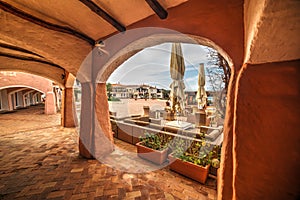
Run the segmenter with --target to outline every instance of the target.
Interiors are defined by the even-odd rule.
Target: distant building
[[[119,84],[111,84],[112,88],[112,92],[111,93],[112,97],[123,99],[128,98],[138,98],[142,99],[147,98],[155,98],[153,99],[159,98],[163,98],[163,89],[159,89],[155,87],[148,85],[142,84],[144,85],[124,85],[117,83]]]
[[[126,86],[125,85],[117,84],[113,84],[111,85],[112,87],[112,91],[111,93],[112,97],[123,99],[124,98],[129,98],[130,96]]]

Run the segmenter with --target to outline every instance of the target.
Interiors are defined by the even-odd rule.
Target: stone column
[[[15,109],[15,103],[14,99],[15,101],[14,94],[15,93],[10,93],[12,94],[8,94],[8,102],[9,110],[11,111]]]
[[[0,91],[1,92],[2,104],[2,108],[0,109],[5,110],[9,110],[9,106],[8,97],[7,90],[5,89]]]
[[[106,93],[106,87],[105,83],[97,84],[96,91],[91,83],[81,83],[82,95],[81,105],[80,126],[80,130],[79,151],[81,156],[88,158],[100,158],[112,152],[113,150],[112,140],[113,140],[111,128],[110,126],[108,105]]]
[[[48,91],[46,95],[45,108],[45,114],[55,114],[56,112],[55,93],[54,95],[53,91]]]
[[[73,101],[73,88],[64,88],[62,92],[62,107],[61,112],[62,120],[62,126],[65,127],[75,127],[75,124],[77,124],[77,121],[75,107],[75,101]]]
[[[106,83],[98,83],[96,87],[95,109],[95,124],[96,126],[95,131],[96,141],[95,139],[96,144],[100,144],[95,146],[95,149],[96,155],[103,156],[112,152],[114,148],[113,145],[113,135],[111,127],[109,111],[108,99],[106,89]]]
[[[92,97],[91,84],[89,83],[81,83],[82,96],[81,101],[80,125],[80,129],[79,148],[79,154],[84,157],[87,158],[93,158],[92,153],[93,155],[93,144],[92,146],[93,140],[93,136],[94,132],[92,126]]]
[[[22,91],[17,92],[19,93],[15,93],[17,94],[18,102],[18,107],[24,107],[24,103],[23,98]]]

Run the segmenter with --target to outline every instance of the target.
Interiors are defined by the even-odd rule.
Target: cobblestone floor
[[[96,160],[90,160],[84,159],[78,156],[78,136],[74,128],[64,128],[60,127],[60,114],[47,116],[42,114],[43,108],[37,106],[30,109],[19,110],[18,112],[7,114],[0,114],[0,199],[115,199],[205,199],[216,199],[215,181],[209,180],[205,186],[201,184],[184,177],[166,168],[152,172],[137,174],[129,173],[108,167]],[[135,147],[120,141],[115,141],[116,145],[123,149],[134,151]]]

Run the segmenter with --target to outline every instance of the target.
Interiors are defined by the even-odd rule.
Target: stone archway
[[[52,81],[49,80],[35,75],[23,73],[18,72],[20,73],[15,72],[13,76],[2,74],[0,76],[1,80],[0,85],[0,89],[13,88],[19,87],[24,88],[29,88],[40,92],[46,95],[45,108],[45,114],[55,114],[56,112],[56,105],[55,101],[56,101],[54,92],[53,91],[53,86]],[[12,110],[13,108],[10,96],[16,91],[12,91],[6,95],[8,98],[3,100],[8,101],[9,109]]]
[[[239,63],[236,61],[232,60],[228,54],[219,46],[208,39],[197,36],[192,36],[188,37],[182,34],[175,33],[175,31],[165,30],[152,30],[142,33],[128,35],[128,40],[121,37],[115,40],[110,38],[104,42],[110,55],[103,54],[99,55],[97,48],[92,51],[83,64],[84,68],[79,71],[78,77],[82,84],[83,96],[82,102],[83,106],[81,115],[80,138],[80,154],[86,157],[96,157],[112,150],[110,146],[105,150],[97,148],[94,143],[103,144],[103,141],[113,141],[112,136],[109,119],[109,111],[106,93],[106,81],[111,73],[122,63],[135,54],[145,48],[166,42],[180,42],[206,45],[219,51],[226,60],[230,63],[230,67],[234,68],[233,63]],[[229,142],[231,141],[232,133],[233,107],[233,90],[230,90],[228,99],[230,103],[226,104],[228,109],[224,126],[224,141]],[[225,145],[222,160],[225,160],[225,156],[231,156],[230,152],[228,152]],[[222,163],[223,169],[226,165],[225,161]],[[101,129],[97,131],[97,123]],[[104,135],[106,140],[102,140]],[[90,74],[86,72],[93,72]]]

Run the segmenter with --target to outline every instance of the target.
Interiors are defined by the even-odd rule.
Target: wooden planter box
[[[184,161],[180,159],[173,157],[171,153],[168,157],[169,157],[170,165],[170,169],[179,173],[190,178],[199,182],[205,184],[206,180],[208,176],[210,164],[204,167],[199,165],[192,164],[194,163]]]
[[[147,160],[159,165],[163,164],[166,161],[168,153],[168,149],[165,149],[161,151],[156,150],[146,147],[140,144],[142,143],[140,142],[136,144],[137,148],[137,152],[139,157]]]

